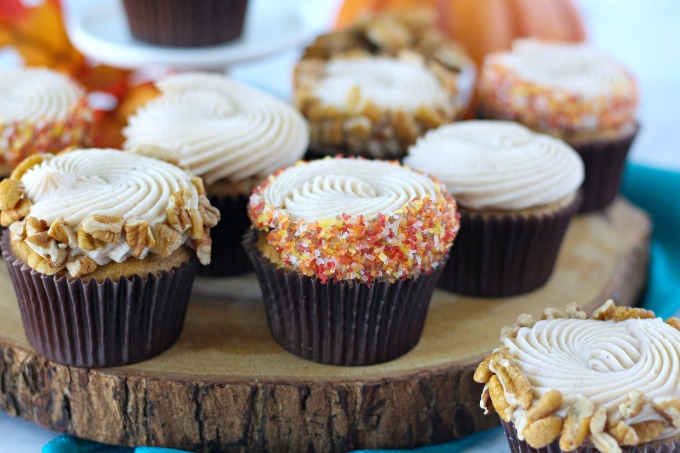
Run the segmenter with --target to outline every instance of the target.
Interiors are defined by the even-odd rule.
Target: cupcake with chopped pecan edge
[[[515,41],[512,50],[488,55],[480,73],[478,113],[482,118],[517,121],[534,130],[561,138],[575,148],[585,163],[584,199],[581,211],[595,211],[605,208],[617,195],[627,154],[638,130],[635,114],[638,103],[638,90],[634,78],[616,62],[586,44],[547,42],[529,39]]]
[[[680,448],[680,320],[672,317],[665,323],[652,312],[641,308],[616,307],[611,299],[589,317],[573,303],[565,311],[548,308],[538,322],[526,314],[519,316],[513,325],[504,328],[501,333],[501,346],[485,358],[474,373],[474,380],[485,385],[480,404],[487,414],[495,411],[500,416],[512,451],[556,453],[565,451],[614,453],[619,452],[673,452]]]
[[[88,367],[115,366],[141,361],[163,352],[175,342],[181,331],[198,260],[203,264],[210,264],[211,245],[210,230],[219,220],[219,212],[208,203],[201,181],[177,166],[169,151],[138,149],[166,160],[113,150],[87,149],[52,155],[33,155],[18,165],[11,177],[0,183],[0,222],[9,229],[3,234],[3,253],[17,297],[28,340],[40,352],[52,360],[69,365]]]
[[[274,337],[285,349],[301,357],[318,362],[339,365],[366,365],[388,361],[406,353],[416,345],[420,337],[430,299],[459,227],[455,202],[438,182],[393,163],[353,159],[327,158],[286,168],[274,174],[255,190],[250,199],[249,212],[254,228],[246,237],[244,243],[254,265],[263,293],[270,327]]]
[[[474,65],[457,44],[447,40],[435,28],[436,17],[425,10],[416,10],[413,14],[389,13],[360,21],[354,27],[319,36],[296,66],[294,80],[296,105],[310,121],[311,141],[309,157],[342,154],[381,159],[402,158],[410,144],[427,130],[461,117],[469,101],[473,90],[475,73]]]
[[[2,138],[0,150],[0,177],[8,177],[13,168],[26,157],[31,154],[49,152],[57,152],[72,146],[86,146],[90,144],[94,117],[87,103],[85,91],[75,81],[60,73],[44,68],[26,68],[10,70],[0,70],[0,95],[2,99],[0,106],[0,134]]]
[[[307,149],[309,138],[308,126],[303,117],[290,105],[256,89],[230,79],[224,75],[204,73],[184,73],[167,77],[157,82],[160,95],[140,108],[129,120],[129,124],[124,130],[126,149],[141,145],[156,145],[176,150],[180,157],[180,163],[205,181],[207,193],[211,203],[221,211],[222,221],[213,232],[213,263],[198,272],[210,276],[226,276],[240,274],[252,269],[240,242],[249,225],[246,206],[252,189],[274,171],[301,158]]]
[[[409,154],[404,160],[405,164],[439,178],[458,202],[461,215],[461,231],[439,283],[440,287],[456,293],[482,297],[508,297],[534,290],[546,283],[550,277],[571,218],[578,209],[580,201],[579,188],[583,180],[583,165],[577,153],[563,142],[547,135],[538,134],[516,123],[497,121],[464,121],[440,127],[428,133],[409,149]]]

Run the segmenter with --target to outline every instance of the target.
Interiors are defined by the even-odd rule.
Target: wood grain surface
[[[307,362],[284,351],[271,339],[256,280],[252,275],[238,279],[197,280],[183,333],[176,346],[152,360],[126,367],[106,369],[81,369],[55,364],[35,353],[26,340],[12,288],[3,265],[0,273],[0,409],[62,432],[114,444],[164,446],[195,451],[344,451],[361,448],[407,448],[444,442],[498,424],[496,416],[484,417],[478,405],[481,388],[470,379],[475,366],[486,353],[497,346],[500,328],[525,311],[537,316],[548,306],[562,307],[574,300],[589,312],[612,296],[622,305],[636,303],[646,282],[651,224],[645,213],[620,198],[605,213],[579,216],[571,223],[555,271],[547,286],[526,295],[503,299],[465,298],[441,291],[435,292],[421,342],[407,355],[388,363],[366,367],[336,367]]]

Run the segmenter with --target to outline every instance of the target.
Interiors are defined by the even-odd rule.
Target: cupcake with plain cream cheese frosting
[[[24,68],[0,71],[0,133],[1,138],[0,176],[8,176],[13,168],[28,155],[47,152],[57,152],[69,147],[88,145],[91,139],[94,118],[87,102],[84,89],[67,76],[45,68]]]
[[[571,218],[578,208],[580,200],[579,189],[583,179],[583,164],[574,150],[558,139],[534,132],[516,123],[497,121],[466,121],[440,127],[428,133],[409,149],[409,154],[404,160],[405,164],[437,177],[457,200],[461,214],[461,232],[440,282],[441,288],[467,295],[489,297],[503,297],[520,294],[538,288],[549,279],[563,238]]]
[[[540,320],[533,320],[530,315],[520,315],[514,324],[503,329],[500,346],[481,363],[474,374],[474,380],[485,385],[480,404],[487,414],[495,412],[500,416],[512,451],[556,453],[566,451],[615,453],[624,452],[672,452],[680,448],[680,320],[672,318],[665,322],[646,309],[618,307],[610,300],[588,317],[573,304],[565,310],[547,309]]]
[[[203,73],[185,73],[167,77],[156,84],[161,94],[143,106],[129,118],[129,124],[124,130],[126,148],[149,144],[176,150],[180,156],[180,163],[205,181],[210,202],[220,210],[223,220],[213,233],[214,249],[213,264],[204,271],[209,275],[228,275],[241,273],[251,269],[241,245],[242,237],[249,225],[246,209],[248,197],[253,188],[274,171],[299,159],[307,150],[309,135],[307,123],[293,107],[267,94],[222,75]]]
[[[475,71],[473,63],[458,44],[447,39],[436,29],[436,16],[426,9],[416,9],[411,13],[387,13],[364,19],[347,29],[335,31],[319,36],[306,50],[295,70],[294,80],[296,105],[309,120],[311,135],[310,157],[340,154],[382,159],[402,158],[416,138],[428,130],[461,117],[470,99],[474,87]]]
[[[204,194],[202,181],[172,163],[142,155],[114,150],[88,149],[52,155],[36,155],[22,162],[9,178],[0,183],[0,222],[8,228],[3,237],[3,252],[16,293],[29,342],[41,353],[57,362],[79,366],[115,366],[144,360],[165,350],[175,342],[181,330],[198,261],[206,265],[210,263],[211,248],[210,229],[219,219],[219,213],[211,206]]]
[[[286,168],[274,174],[255,190],[250,200],[249,211],[254,228],[245,242],[261,284],[271,329],[275,339],[288,351],[313,361],[341,365],[366,365],[391,360],[410,351],[419,340],[431,296],[458,229],[458,216],[455,202],[438,182],[393,163],[352,159],[328,158]]]
[[[609,204],[618,192],[622,172],[627,154],[638,130],[636,115],[639,94],[635,80],[620,64],[588,45],[523,39],[514,42],[512,50],[487,55],[480,75],[478,111],[482,118],[517,121],[534,130],[561,138],[578,151],[585,163],[584,199],[582,211],[600,210]]]

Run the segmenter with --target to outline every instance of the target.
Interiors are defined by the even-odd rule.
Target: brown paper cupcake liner
[[[598,140],[582,143],[570,143],[583,160],[585,169],[585,178],[582,186],[583,196],[583,202],[579,212],[589,212],[602,210],[614,200],[619,192],[623,172],[627,156],[639,129],[637,125],[635,130],[629,135],[609,140]]]
[[[420,339],[431,297],[444,263],[430,274],[392,283],[376,282],[370,286],[353,282],[323,283],[318,279],[279,268],[261,253],[256,244],[257,232],[252,230],[244,237],[244,245],[253,263],[262,291],[272,335],[283,348],[299,357],[319,363],[348,366],[370,365],[385,362],[401,356],[411,350]]]
[[[13,254],[9,241],[9,234],[5,232],[2,238],[3,255],[14,287],[28,341],[39,353],[56,362],[79,367],[103,367],[118,366],[143,361],[161,353],[174,344],[181,333],[197,266],[195,257],[188,263],[156,275],[150,273],[145,277],[120,278],[117,283],[107,278],[102,284],[92,279],[85,283],[80,279],[69,280],[67,276],[48,276],[32,269]]]
[[[226,195],[208,195],[210,203],[220,211],[221,220],[211,231],[212,247],[211,264],[207,266],[200,266],[198,272],[200,276],[217,277],[224,277],[238,275],[252,271],[252,265],[242,245],[243,236],[250,227],[250,221],[247,214],[247,206],[249,197],[245,195],[230,196]]]
[[[511,452],[514,453],[567,453],[559,447],[559,438],[546,447],[537,449],[532,447],[525,441],[518,440],[517,431],[512,423],[507,423],[502,420],[501,421]],[[680,440],[675,439],[666,440],[651,442],[635,446],[621,446],[622,453],[671,453],[680,451]],[[592,446],[584,445],[573,451],[577,453],[597,453],[600,451]]]
[[[248,0],[124,0],[124,4],[128,21],[132,35],[145,42],[166,46],[187,47],[209,46],[231,41],[241,36],[243,29]]]
[[[528,292],[538,288],[547,282],[551,275],[562,241],[572,217],[580,206],[580,194],[571,204],[556,212],[539,216],[515,214],[484,215],[461,210],[460,230],[450,253],[450,257],[439,283],[440,288],[463,295],[482,297],[508,297]]]

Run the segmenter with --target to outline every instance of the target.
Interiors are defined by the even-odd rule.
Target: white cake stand
[[[223,69],[235,64],[262,58],[299,45],[311,35],[303,15],[294,2],[271,0],[251,0],[248,8],[243,36],[237,40],[223,45],[195,48],[180,48],[151,45],[135,39],[130,32],[121,0],[63,0],[67,32],[74,46],[87,57],[102,63],[125,69],[137,69],[142,67],[157,66],[179,69]]]

